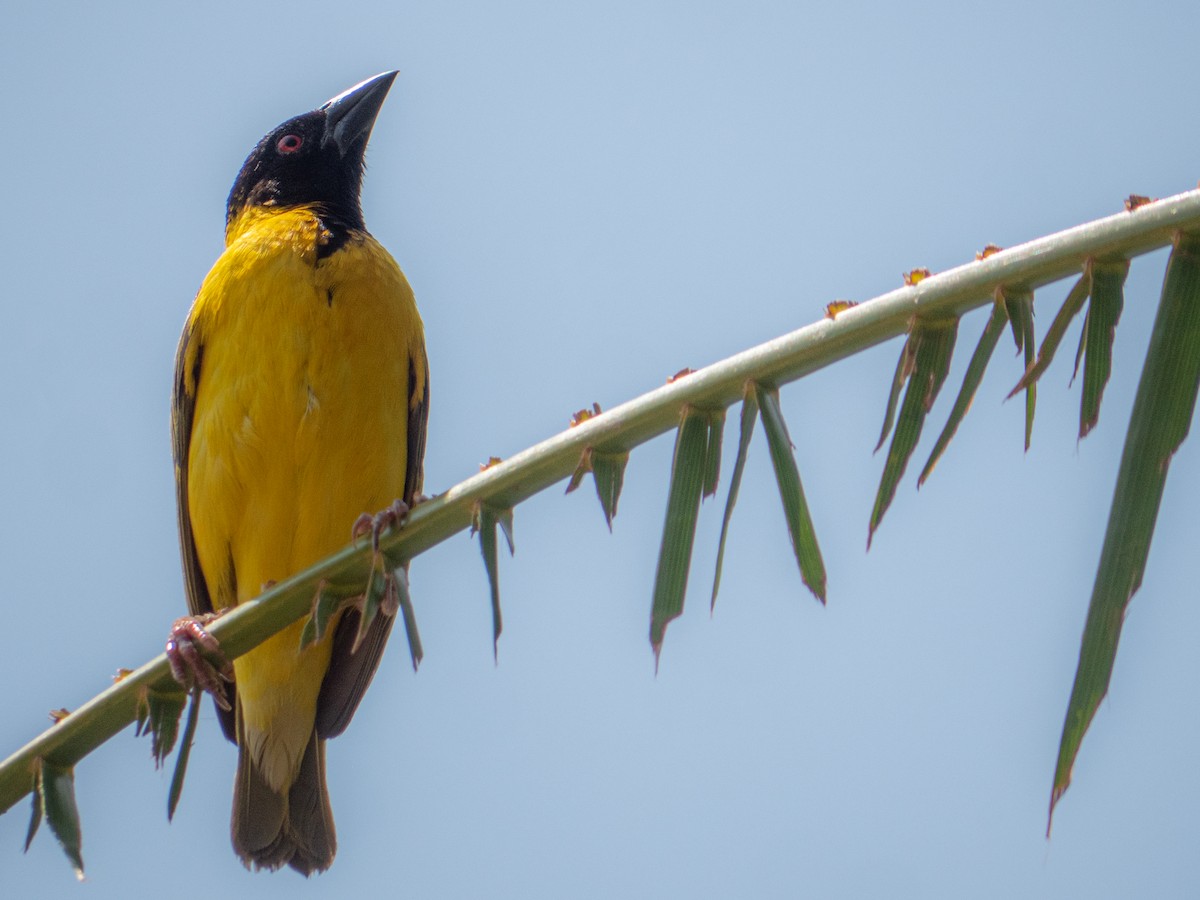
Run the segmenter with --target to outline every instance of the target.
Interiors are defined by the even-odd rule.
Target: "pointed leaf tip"
[[[1035,384],[1041,377],[1049,366],[1071,322],[1082,308],[1091,288],[1090,268],[1085,266],[1085,272],[1070,290],[1048,329],[1034,361],[1026,366],[1024,374],[1007,396],[1009,398]],[[1008,301],[1011,309],[1015,309],[1022,295],[1016,294]],[[1022,325],[1028,319],[1030,328],[1032,316],[1021,313]],[[1019,347],[1024,342],[1018,341]]]
[[[807,505],[798,469],[792,449],[792,444],[782,412],[777,389],[755,384],[756,397],[783,507],[793,551],[800,570],[802,581],[823,605],[826,600],[826,572],[814,528]]]
[[[1102,397],[1111,373],[1113,341],[1123,308],[1123,287],[1129,268],[1129,260],[1123,259],[1114,261],[1098,261],[1093,264],[1091,296],[1084,331],[1085,338],[1081,345],[1086,344],[1083,387],[1081,400],[1079,438],[1085,437],[1097,424]]]
[[[869,550],[875,532],[894,497],[896,489],[919,439],[925,419],[947,376],[956,339],[958,318],[914,318],[910,327],[908,345],[913,362],[907,388],[900,410],[869,523],[867,546]]]
[[[569,481],[564,494],[569,494],[575,491],[579,487],[587,473],[592,470],[592,462],[593,450],[590,446],[583,450],[580,460]]]
[[[28,852],[34,838],[39,829],[43,816],[43,805],[42,796],[39,786],[39,776],[34,774],[31,792],[32,802],[31,815],[24,845],[24,852]],[[36,761],[35,765],[40,765],[40,761]]]
[[[407,565],[402,565],[392,571],[392,589],[395,593],[397,602],[404,622],[414,672],[418,670],[423,657],[423,648],[419,634],[415,613],[411,598]]]
[[[993,306],[991,315],[969,364],[953,408],[929,458],[918,479],[917,485],[919,489],[932,472],[970,408],[987,366],[1007,320],[1007,313],[1003,303],[997,301]]]
[[[510,556],[515,555],[515,550],[513,526],[514,514],[512,508],[505,508],[497,511],[496,515],[496,519],[501,531],[505,537]]]
[[[180,799],[188,763],[198,723],[198,715],[202,692],[198,689],[193,689],[188,714],[168,793],[168,820],[172,821]]]
[[[889,391],[884,420],[879,438],[873,452],[877,452],[885,443],[892,429],[899,398],[905,383],[912,371],[913,362],[915,357],[915,347],[910,336],[905,341],[900,354]]]
[[[73,868],[78,879],[84,880],[84,866],[81,854],[82,835],[79,814],[76,804],[74,790],[73,769],[69,767],[60,767],[42,758],[38,771],[38,787],[46,820]]]
[[[165,691],[152,688],[146,692],[146,715],[141,733],[149,732],[151,737],[151,750],[156,768],[161,766],[174,747],[178,735],[179,725],[188,696],[182,689]]]
[[[723,561],[732,514],[737,498],[746,462],[749,447],[758,415],[758,405],[756,387],[753,382],[748,382],[744,390],[740,426],[739,444],[726,502],[718,546],[710,605],[710,614],[714,608],[720,584],[723,565]]]
[[[612,522],[616,515],[623,483],[624,472],[629,459],[629,452],[597,452],[592,453],[591,466],[595,488],[608,528],[612,531]]]
[[[624,471],[629,458],[629,451],[600,451],[588,446],[584,450],[566,489],[567,494],[571,493],[579,487],[587,473],[591,473],[607,526],[612,531],[612,521],[615,516],[623,482]]]
[[[1011,325],[1018,353],[1023,351],[1025,372],[1028,372],[1034,364],[1035,356],[1035,335],[1033,321],[1034,316],[1032,291],[1014,288],[998,288],[996,296],[1004,302]],[[1025,411],[1024,448],[1027,453],[1031,444],[1032,432],[1036,409],[1036,383],[1030,383],[1025,388],[1026,398]]]
[[[498,556],[497,525],[503,522],[506,536],[509,540],[510,553],[512,549],[511,532],[512,510],[497,510],[482,501],[477,505],[475,517],[489,586],[493,623],[493,645],[494,659],[498,662],[498,641],[503,629],[498,576]]]
[[[672,464],[669,492],[654,586],[649,637],[657,662],[667,625],[682,613],[701,497],[705,477],[709,430],[709,414],[687,407],[682,414],[682,420],[677,432]]]
[[[1058,803],[1064,795],[1069,785],[1069,776],[1067,783],[1059,785],[1055,785],[1052,791],[1047,821],[1047,826],[1045,836],[1047,840],[1050,838],[1054,811]]]

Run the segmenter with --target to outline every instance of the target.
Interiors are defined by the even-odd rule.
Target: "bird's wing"
[[[200,616],[214,611],[211,595],[198,558],[191,522],[188,486],[189,455],[196,396],[200,378],[204,346],[190,319],[186,325],[177,351],[171,411],[172,446],[175,468],[178,522],[187,606],[192,616]],[[225,688],[232,709],[216,708],[224,732],[230,740],[236,742],[235,686],[231,684]]]
[[[188,477],[190,445],[197,387],[199,382],[204,346],[189,321],[184,330],[177,352],[171,418],[172,445],[174,458],[179,532],[188,608],[192,615],[201,615],[214,611],[210,594],[200,566],[194,539],[189,506]]]
[[[323,682],[318,702],[316,727],[319,738],[329,738],[340,734],[348,725],[376,671],[394,620],[393,616],[377,615],[356,652],[352,650],[359,627],[360,613],[352,608],[344,614],[335,632],[330,667]],[[429,406],[429,372],[426,354],[422,345],[410,356],[408,384],[407,462],[403,501],[411,507],[414,499],[420,493],[423,481],[423,463]]]
[[[429,408],[429,367],[425,351],[422,345],[419,358],[410,360],[409,373],[409,414],[407,436],[407,460],[404,502],[411,507],[415,498],[420,495],[423,487],[423,464],[425,449]]]

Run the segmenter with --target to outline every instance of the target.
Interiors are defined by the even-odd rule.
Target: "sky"
[[[565,427],[570,413],[595,401],[608,408],[658,386],[683,366],[699,367],[815,321],[833,298],[864,300],[898,286],[904,270],[952,268],[989,243],[1008,246],[1117,211],[1130,192],[1162,197],[1195,187],[1200,171],[1200,122],[1190,102],[1200,7],[1191,2],[824,4],[379,2],[150,4],[9,4],[0,36],[0,80],[9,99],[0,151],[6,205],[0,338],[0,685],[0,757],[37,735],[54,707],[74,708],[161,650],[170,621],[184,612],[167,418],[176,341],[192,297],[222,246],[225,196],[244,157],[266,131],[378,71],[400,69],[369,146],[364,218],[408,273],[424,318],[433,379],[425,490],[436,493]],[[1049,841],[1044,835],[1052,772],[1121,447],[1166,259],[1162,251],[1134,261],[1099,428],[1077,442],[1078,391],[1062,358],[1043,379],[1032,450],[1022,451],[1022,404],[1001,402],[1021,371],[1005,336],[964,426],[919,495],[911,471],[867,553],[867,523],[883,460],[872,454],[900,341],[893,341],[782,388],[782,401],[830,578],[826,609],[799,582],[761,433],[751,448],[714,616],[706,609],[725,489],[702,508],[686,611],[669,629],[657,676],[646,631],[673,444],[665,436],[634,451],[611,536],[591,491],[548,490],[515,510],[516,555],[499,563],[506,626],[494,662],[487,585],[477,543],[460,534],[414,561],[411,586],[427,658],[414,675],[402,639],[394,642],[351,728],[327,748],[339,857],[321,877],[246,872],[230,850],[227,824],[235,755],[206,704],[179,813],[166,822],[167,771],[154,770],[147,741],[124,731],[77,766],[87,882],[80,887],[47,830],[22,857],[27,802],[0,817],[0,895],[123,899],[153,889],[181,898],[406,895],[440,897],[1064,897],[1188,896],[1195,890],[1200,609],[1192,566],[1200,528],[1186,504],[1200,487],[1196,438],[1175,457],[1144,584],[1127,617],[1111,690],[1088,734]],[[964,317],[953,369],[912,465],[921,465],[949,409],[986,313]],[[1037,294],[1039,337],[1071,285],[1060,282]]]

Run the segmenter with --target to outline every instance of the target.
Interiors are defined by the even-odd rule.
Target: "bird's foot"
[[[204,628],[223,613],[219,612],[179,618],[172,624],[165,650],[175,680],[188,691],[198,687],[213,696],[218,706],[225,710],[231,709],[225,690],[225,684],[233,681],[234,673],[232,665],[225,657],[217,640]]]
[[[374,515],[363,513],[355,522],[352,529],[352,540],[356,541],[368,533],[371,537],[373,552],[379,553],[380,537],[384,531],[394,526],[400,525],[409,514],[410,506],[398,498],[389,506]],[[415,500],[414,505],[421,501]]]

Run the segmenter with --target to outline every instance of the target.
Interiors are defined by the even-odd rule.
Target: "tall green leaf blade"
[[[173,748],[178,734],[179,724],[188,696],[182,689],[175,691],[164,691],[151,688],[146,695],[148,713],[143,730],[137,732],[139,735],[147,730],[151,736],[151,751],[156,767],[160,766]]]
[[[925,419],[948,373],[957,331],[958,319],[913,319],[908,342],[915,348],[913,370],[897,420],[869,525],[868,546],[894,496],[896,488],[919,439]]]
[[[705,478],[709,423],[708,414],[686,407],[676,438],[667,507],[654,588],[650,630],[650,639],[657,663],[667,625],[682,613],[701,496]]]
[[[498,660],[498,640],[503,628],[498,577],[497,522],[497,513],[485,503],[481,503],[476,514],[476,529],[480,536],[481,550],[489,583],[493,625],[493,645],[494,655]]]
[[[402,615],[410,652],[410,656],[414,671],[418,670],[423,657],[423,650],[411,597],[407,565],[395,568],[392,573],[393,585],[399,609]]]
[[[69,767],[59,767],[43,758],[39,770],[38,785],[46,820],[72,865],[78,879],[82,880],[84,876],[84,866],[81,854],[81,843],[82,839],[80,819],[74,793],[73,769]]]
[[[38,787],[36,776],[33,780],[31,817],[27,830],[23,851],[27,853],[38,831],[43,818],[44,810],[41,793]]]
[[[1018,352],[1023,350],[1025,367],[1027,372],[1035,361],[1035,338],[1033,320],[1033,295],[1030,291],[1011,289],[999,289],[1000,295],[1004,298]],[[1026,411],[1024,435],[1024,447],[1027,452],[1030,448],[1036,405],[1036,384],[1031,383],[1025,387],[1026,397]]]
[[[1024,302],[1032,297],[1029,292],[1011,288],[999,288],[998,293],[1005,303],[1013,338],[1018,352],[1031,350],[1030,340],[1034,332],[1033,323],[1033,311],[1031,302]]]
[[[1078,666],[1064,723],[1050,804],[1050,817],[1070,782],[1071,771],[1085,732],[1108,688],[1126,608],[1141,583],[1171,457],[1188,434],[1200,383],[1200,236],[1179,236],[1169,261],[1156,320],[1130,420],[1105,537],[1082,640]]]
[[[914,358],[914,347],[910,337],[906,340],[899,357],[890,388],[881,432],[875,449],[875,453],[882,447],[890,433],[894,422],[898,401],[905,382],[911,374]]]
[[[946,424],[937,441],[929,458],[918,479],[918,488],[922,485],[931,473],[970,408],[984,373],[1007,320],[1007,313],[1003,303],[998,302],[993,305],[992,314],[982,334],[966,371],[961,388]]]
[[[193,689],[188,714],[168,793],[168,821],[172,820],[180,799],[192,747],[198,723],[198,717],[202,690]]]
[[[736,502],[751,440],[758,415],[757,395],[754,383],[748,383],[745,390],[740,421],[740,432],[738,449],[727,498],[719,541],[710,607],[710,611],[714,608],[720,583],[727,538],[733,510]]]
[[[372,562],[372,568],[369,574],[366,589],[363,595],[361,613],[355,638],[351,652],[356,652],[369,633],[370,628],[376,617],[380,612],[388,592],[388,580],[386,571],[388,564],[383,552],[375,552]]]
[[[1111,373],[1113,339],[1124,306],[1123,287],[1129,268],[1129,260],[1097,262],[1093,265],[1091,298],[1086,327],[1086,354],[1081,404],[1079,437],[1083,439],[1097,423],[1102,396]]]
[[[594,451],[591,458],[592,473],[598,498],[605,516],[606,524],[611,532],[623,484],[624,472],[630,456],[627,451],[617,453]]]
[[[786,424],[781,411],[777,389],[756,384],[755,391],[782,502],[793,549],[804,583],[823,605],[826,600],[826,571],[806,501]]]
[[[1009,398],[1038,381],[1050,365],[1070,323],[1082,308],[1089,295],[1091,282],[1089,269],[1079,279],[1069,292],[1047,331],[1034,363],[1026,369],[1025,373],[1008,395]]]
[[[1087,344],[1089,314],[1085,314],[1083,327],[1079,339],[1077,350],[1074,361],[1072,375],[1069,384],[1073,385],[1074,381],[1078,374],[1082,358],[1083,359]]]

